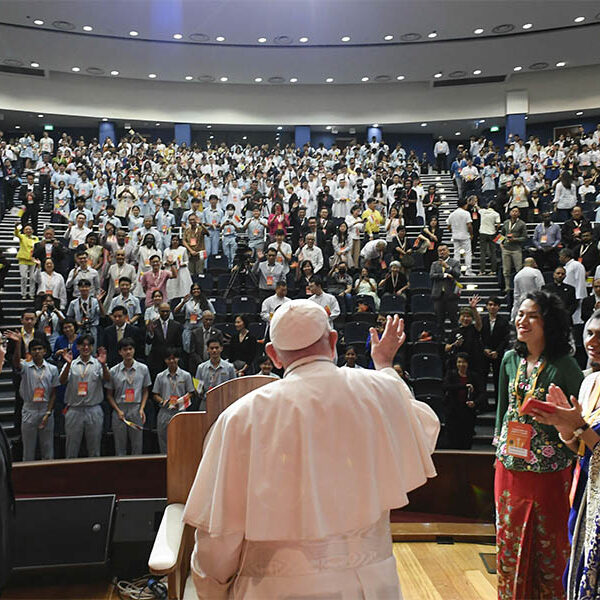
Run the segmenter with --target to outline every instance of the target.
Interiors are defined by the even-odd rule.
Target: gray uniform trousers
[[[66,448],[66,458],[78,458],[81,444],[84,433],[89,457],[100,457],[100,452],[103,424],[104,417],[102,408],[99,404],[91,406],[69,406],[65,418]]]
[[[131,446],[131,455],[142,455],[143,431],[135,429],[126,425],[118,416],[115,410],[112,414],[112,427],[116,456],[126,456],[127,442],[128,436]],[[129,404],[117,404],[120,410],[124,411],[125,419],[141,426],[142,425],[142,419],[139,413],[141,405],[137,403]]]
[[[22,411],[22,418],[21,431],[23,447],[23,461],[30,461],[35,460],[36,448],[39,439],[41,457],[43,460],[49,460],[54,458],[54,416],[50,415],[45,427],[42,429],[38,429],[47,410],[47,403],[42,403],[43,405],[35,408],[25,406]]]
[[[157,430],[160,452],[162,454],[166,454],[167,450],[167,428],[171,419],[179,412],[177,408],[171,409],[164,406],[160,408],[157,418]]]

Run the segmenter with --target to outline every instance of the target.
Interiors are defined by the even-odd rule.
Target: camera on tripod
[[[237,267],[237,270],[246,270],[250,269],[253,255],[252,249],[246,244],[240,243],[237,248],[234,257],[234,268]]]

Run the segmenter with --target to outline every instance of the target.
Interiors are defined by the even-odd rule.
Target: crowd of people
[[[26,459],[54,457],[54,433],[66,432],[66,457],[78,457],[84,436],[88,455],[100,456],[103,431],[111,430],[116,454],[143,452],[143,429],[157,430],[160,451],[165,451],[167,423],[178,411],[202,408],[206,391],[231,378],[260,373],[277,377],[272,360],[262,352],[272,318],[292,298],[306,298],[324,308],[330,325],[343,331],[346,320],[370,323],[383,333],[386,312],[420,313],[429,301],[433,318],[417,328],[411,343],[440,343],[446,436],[453,448],[470,448],[476,414],[487,406],[486,382],[491,371],[497,397],[495,494],[497,511],[499,598],[564,597],[560,578],[574,544],[567,579],[569,598],[582,598],[596,586],[598,562],[593,528],[598,514],[595,490],[584,482],[596,482],[598,331],[600,300],[600,261],[597,222],[600,126],[542,144],[538,138],[512,139],[502,148],[475,136],[452,156],[443,137],[434,144],[435,168],[450,172],[458,193],[458,207],[444,220],[440,212],[444,199],[435,185],[423,188],[420,171],[430,165],[398,144],[394,149],[376,140],[339,147],[180,146],[150,141],[133,132],[118,142],[42,138],[0,139],[3,203],[8,210],[17,196],[22,220],[16,231],[22,296],[34,305],[22,313],[21,330],[6,332],[18,401],[16,414]],[[486,297],[484,311],[476,294],[459,311],[459,299],[466,277],[476,277],[471,256],[480,249],[479,275],[497,275],[507,295]],[[371,368],[368,336],[363,343],[341,339],[339,363],[350,369]],[[66,234],[58,238],[52,225],[39,232],[38,212],[47,203]],[[420,378],[410,379],[405,355],[397,356],[394,369],[418,394]],[[230,323],[220,303],[231,291],[247,310],[234,311]],[[576,355],[582,335],[592,372],[580,388],[586,359]],[[568,492],[572,463],[577,455],[572,497],[570,521]],[[512,311],[510,320],[499,313],[503,304]],[[442,236],[448,231],[453,254]]]

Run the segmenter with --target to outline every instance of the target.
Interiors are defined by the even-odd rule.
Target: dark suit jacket
[[[508,319],[500,315],[497,315],[493,332],[490,331],[490,321],[489,314],[482,315],[482,322],[481,337],[484,349],[489,349],[498,353],[500,360],[503,353],[508,345],[510,330],[510,325]]]
[[[181,343],[183,331],[183,326],[178,322],[172,319],[168,322],[166,339],[164,335],[160,319],[153,321],[155,325],[154,330],[154,335],[149,329],[146,340],[151,346],[150,352],[148,356],[148,367],[154,376],[166,368],[164,361],[169,347],[181,347]]]
[[[453,276],[451,277],[444,277],[444,271],[439,260],[432,263],[430,270],[430,277],[432,281],[432,289],[431,294],[432,298],[437,299],[441,297],[443,291],[446,298],[457,298],[455,282],[459,280],[461,274],[460,263],[456,260],[450,257],[445,261],[449,268],[445,271]]]
[[[563,283],[561,286],[553,283],[544,286],[542,289],[557,295],[562,301],[569,315],[572,316],[577,307],[577,301],[574,287],[568,284]]]
[[[38,184],[34,184],[33,191],[34,199],[34,203],[39,206],[42,202],[42,193]],[[23,183],[19,191],[19,202],[23,204],[25,203],[28,190],[27,183]]]
[[[190,340],[190,348],[189,369],[193,376],[195,375],[197,366],[208,359],[204,342],[205,339],[204,334],[205,328],[202,325],[192,330]],[[206,340],[216,336],[224,345],[224,339],[222,331],[213,326],[209,330]]]
[[[99,344],[107,349],[107,359],[108,367],[111,368],[120,362],[121,358],[118,352],[117,343],[117,332],[116,327],[114,324],[106,328],[99,328]],[[137,327],[128,323],[125,326],[124,337],[131,337],[135,342],[135,356],[136,360],[144,362],[144,358],[143,335],[141,330]]]
[[[584,322],[588,322],[587,321],[595,311],[595,305],[597,301],[595,294],[592,293],[592,295],[587,297],[582,300],[581,309],[581,317]]]
[[[576,222],[571,218],[563,223],[561,230],[561,237],[564,245],[570,248],[574,248],[579,243],[580,235],[583,231],[592,231],[591,223],[587,219],[583,218],[580,221]],[[579,229],[579,237],[574,234],[576,229]]]
[[[60,266],[65,255],[65,249],[63,245],[59,240],[55,240],[57,243],[53,245],[51,257],[55,264],[55,268],[58,268]],[[45,245],[45,241],[42,241],[35,244],[33,250],[33,257],[41,261],[42,265],[46,257]]]

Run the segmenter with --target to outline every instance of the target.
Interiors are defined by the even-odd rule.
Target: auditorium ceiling
[[[428,0],[409,1],[299,0],[2,0],[0,15],[0,72],[51,78],[55,72],[74,73],[82,77],[126,78],[206,85],[244,84],[266,86],[332,85],[428,82],[433,86],[503,81],[518,73],[566,69],[596,64],[600,61],[600,3],[576,0],[488,0],[484,1]]]

